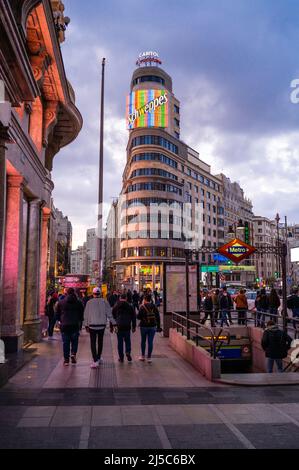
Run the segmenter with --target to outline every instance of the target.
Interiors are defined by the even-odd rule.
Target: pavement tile
[[[223,412],[230,422],[234,424],[239,423],[285,423],[290,421],[274,409],[271,405],[263,404],[233,404],[225,405],[217,405],[218,409]]]
[[[0,446],[1,449],[75,449],[79,447],[81,428],[61,428],[57,429],[47,428],[27,428],[25,433],[23,428],[16,428],[6,427],[5,433],[1,433]]]
[[[154,426],[121,426],[119,427],[99,427],[91,428],[89,443],[89,449],[161,449],[162,447],[161,442]]]
[[[223,424],[204,424],[200,425],[193,425],[165,426],[164,428],[171,444],[174,449],[244,449],[243,445],[229,429]]]
[[[120,406],[93,406],[92,410],[91,427],[119,426],[123,425],[122,424],[122,415]]]
[[[84,418],[88,412],[88,407],[86,406],[62,407],[58,406],[51,422],[51,427],[76,427],[83,426],[84,422]]]
[[[23,418],[52,418],[55,412],[56,408],[55,406],[51,406],[41,407],[37,406],[35,407],[31,407],[27,408],[23,416]]]
[[[30,417],[26,418],[22,418],[19,422],[17,426],[19,428],[38,428],[47,427],[49,426],[51,421],[51,417]]]
[[[236,426],[252,443],[256,449],[299,449],[299,428],[291,422],[287,424],[237,424]]]
[[[208,408],[204,405],[194,405],[196,406],[188,405],[183,405],[182,407],[187,415],[191,420],[193,425],[194,424],[212,424],[221,423],[221,421],[219,417]]]
[[[131,406],[129,407],[121,407],[122,421],[125,426],[130,426],[134,425],[138,426],[149,425],[154,425],[155,421],[154,422],[154,417],[151,411],[148,407],[140,406]]]

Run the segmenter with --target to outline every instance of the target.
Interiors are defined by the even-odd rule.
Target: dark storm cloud
[[[63,49],[67,73],[76,90],[77,102],[85,121],[84,128],[78,140],[56,158],[53,178],[56,184],[55,203],[64,209],[71,219],[85,217],[97,199],[97,180],[99,95],[100,62],[102,57],[107,57],[106,86],[106,109],[105,198],[108,203],[120,191],[123,170],[126,159],[125,100],[137,56],[142,50],[158,50],[164,63],[163,68],[173,77],[174,91],[182,105],[182,139],[200,151],[202,159],[212,164],[214,173],[223,170],[228,176],[239,181],[253,200],[256,213],[272,217],[277,211],[290,212],[295,222],[298,196],[298,171],[297,134],[299,119],[299,107],[290,102],[290,82],[299,76],[299,61],[296,47],[299,41],[299,3],[294,0],[162,0],[136,0],[100,2],[89,0],[83,6],[80,0],[65,0],[66,11],[72,20]],[[281,197],[281,193],[292,195],[294,204],[287,204],[288,198]],[[77,202],[76,192],[83,183],[82,198]],[[92,227],[96,221],[92,212],[86,223]],[[68,181],[67,192],[62,185],[64,176]],[[280,186],[273,192],[273,181]]]

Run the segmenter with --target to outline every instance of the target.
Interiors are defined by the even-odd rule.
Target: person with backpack
[[[131,329],[133,333],[136,331],[136,315],[133,306],[128,302],[128,298],[127,294],[122,294],[119,300],[112,310],[112,314],[115,321],[118,341],[118,346],[119,362],[122,363],[124,362],[124,344],[125,342],[126,355],[128,363],[132,363],[131,349]]]
[[[276,364],[278,372],[283,372],[283,359],[287,357],[292,342],[292,338],[285,332],[279,329],[277,325],[271,320],[267,323],[267,327],[264,333],[262,339],[262,347],[265,352],[267,360],[267,372],[272,373],[273,371],[274,361]]]
[[[65,366],[69,366],[70,358],[70,354],[72,364],[76,364],[77,362],[76,356],[78,351],[79,338],[80,334],[80,326],[83,320],[83,316],[84,308],[82,302],[78,300],[78,299],[73,288],[69,288],[66,297],[62,300],[58,302],[56,313],[56,317],[60,324],[63,343],[64,363]]]
[[[246,316],[248,309],[248,304],[247,297],[246,297],[244,289],[240,289],[240,293],[236,296],[235,301],[236,305],[236,309],[238,313],[238,325],[246,325]]]
[[[137,317],[140,321],[141,341],[141,355],[139,360],[143,362],[145,361],[146,353],[146,345],[148,342],[148,350],[147,359],[148,363],[152,363],[152,356],[154,339],[156,332],[162,331],[160,327],[160,316],[159,312],[157,308],[153,303],[151,294],[146,294],[144,298],[143,304],[141,306]]]

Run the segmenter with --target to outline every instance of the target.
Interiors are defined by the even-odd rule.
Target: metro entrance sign
[[[232,261],[237,264],[251,255],[257,250],[253,247],[242,241],[238,239],[235,239],[230,242],[226,244],[218,249],[218,253],[219,253]]]

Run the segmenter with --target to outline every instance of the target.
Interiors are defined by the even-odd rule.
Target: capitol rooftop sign
[[[159,54],[155,51],[148,51],[144,52],[141,52],[136,63],[139,67],[144,66],[155,66],[163,64],[159,57]]]
[[[232,261],[237,264],[239,263],[253,254],[256,250],[254,247],[249,245],[238,239],[235,239],[230,242],[226,244],[218,249],[218,253],[219,253]]]

